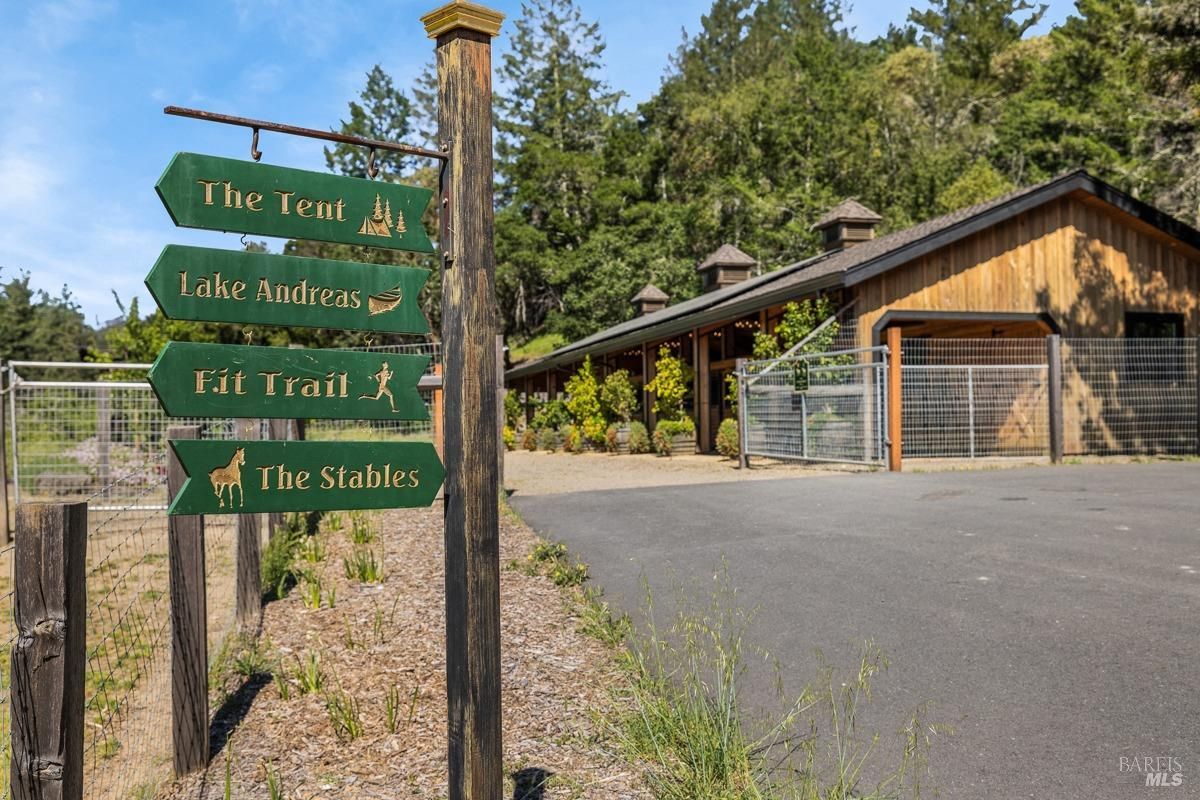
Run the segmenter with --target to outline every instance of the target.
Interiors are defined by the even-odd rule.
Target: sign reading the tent
[[[396,333],[427,334],[430,329],[417,300],[430,272],[426,269],[293,257],[175,245],[166,246],[144,282],[167,318],[183,320],[329,328]]]
[[[171,342],[160,353],[147,377],[167,415],[180,417],[363,419],[367,420],[429,420],[429,413],[416,387],[430,362],[429,356],[367,352]]]
[[[428,189],[188,153],[175,154],[155,188],[175,223],[179,226],[377,247],[432,254],[433,248],[420,219],[433,193]]]
[[[170,442],[188,477],[167,512],[173,515],[216,514],[419,507],[431,505],[444,479],[444,469],[431,442],[342,442],[333,447],[327,442],[182,440]]]

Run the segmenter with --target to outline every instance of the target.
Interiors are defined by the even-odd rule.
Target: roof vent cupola
[[[640,317],[662,310],[669,300],[669,296],[652,284],[647,284],[631,299],[635,309],[635,316]]]
[[[840,203],[823,216],[813,225],[813,229],[821,231],[823,248],[826,252],[847,248],[874,238],[874,229],[882,219],[880,215],[851,198]]]
[[[706,293],[744,281],[750,277],[757,264],[756,260],[733,245],[724,244],[696,267],[702,278],[702,292]]]

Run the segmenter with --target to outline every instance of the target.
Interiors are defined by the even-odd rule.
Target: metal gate
[[[887,347],[874,347],[798,355],[778,359],[744,362],[738,375],[740,402],[745,403],[741,419],[745,455],[783,459],[875,465],[883,464],[886,454]]]

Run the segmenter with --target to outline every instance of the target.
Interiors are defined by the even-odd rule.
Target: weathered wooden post
[[[7,440],[8,434],[7,419],[8,399],[6,389],[12,390],[7,381],[7,365],[0,360],[0,505],[3,511],[3,541],[6,545],[12,542],[12,531],[9,513],[8,475],[8,453]]]
[[[499,329],[494,287],[491,38],[498,34],[503,15],[490,9],[457,0],[421,17],[429,37],[436,39],[440,140],[449,157],[441,188],[441,246],[443,253],[443,300],[445,511],[449,800],[493,800],[501,796],[503,783],[501,742],[498,467],[496,338]]]
[[[748,451],[748,411],[747,400],[748,396],[746,366],[747,360],[739,357],[736,361],[735,372],[737,378],[739,454],[739,468],[750,468]]]
[[[497,448],[497,478],[499,490],[503,498],[505,489],[504,476],[504,470],[507,447],[504,443],[503,434],[506,423],[506,392],[504,372],[504,338],[502,334],[498,334],[496,338],[496,358],[497,380],[496,398],[497,412],[497,434],[499,444]]]
[[[888,471],[902,471],[902,330],[897,325],[887,328],[888,366],[888,395],[887,399],[888,439]]]
[[[11,793],[14,800],[80,800],[83,795],[83,750],[85,655],[87,503],[64,504],[20,504],[16,511],[15,582],[14,598],[17,638],[11,652]]]
[[[284,441],[292,439],[293,421],[286,419],[270,419],[269,424],[269,435],[271,439]],[[268,538],[273,538],[277,530],[286,524],[285,514],[281,512],[271,512],[268,516]]]
[[[236,621],[240,631],[256,630],[261,616],[262,604],[261,565],[261,533],[262,515],[257,513],[242,513],[237,518],[236,569]],[[250,440],[261,439],[261,422],[256,419],[241,419],[238,425],[240,438]]]
[[[202,516],[172,516],[168,516],[169,577],[172,648],[172,725],[175,775],[182,776],[207,766],[209,755],[207,616],[205,584],[205,549],[204,520]],[[187,477],[184,469],[173,449],[168,451],[168,496],[172,499],[178,495]],[[198,439],[199,426],[171,426],[167,432],[168,440]]]
[[[1049,445],[1051,462],[1059,465],[1063,460],[1064,446],[1063,390],[1061,336],[1057,334],[1051,334],[1046,338],[1047,350]]]

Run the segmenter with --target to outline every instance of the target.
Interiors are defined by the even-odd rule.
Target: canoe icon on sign
[[[374,316],[390,312],[399,306],[403,300],[402,286],[397,286],[396,288],[368,296],[368,316]]]

